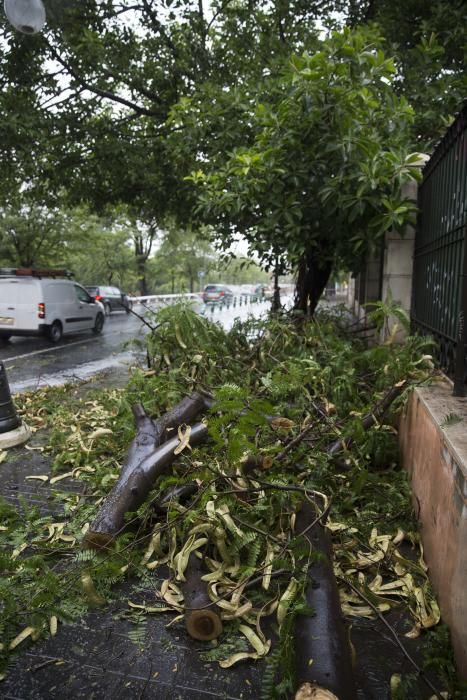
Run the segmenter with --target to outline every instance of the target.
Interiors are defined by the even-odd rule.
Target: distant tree
[[[74,251],[80,249],[88,240],[95,223],[91,218],[82,219],[82,212],[78,210],[73,211],[57,208],[51,208],[31,202],[26,196],[20,200],[0,209],[0,259],[3,264],[25,267],[59,265],[66,265]]]
[[[69,256],[69,266],[81,283],[86,285],[99,284],[114,285],[126,290],[135,290],[137,286],[137,277],[135,260],[127,230],[115,230],[106,228],[103,224],[88,239],[86,244]]]
[[[162,287],[166,291],[173,293],[182,291],[197,292],[202,278],[200,272],[208,274],[213,265],[217,263],[217,256],[209,241],[207,232],[189,229],[182,229],[173,222],[169,222],[167,229],[163,233],[161,244],[154,256],[151,266],[152,284],[158,288]]]
[[[245,257],[232,258],[230,256],[224,259],[221,258],[216,266],[211,268],[207,282],[234,284],[248,284],[253,285],[270,283],[270,275],[264,270],[253,260]]]

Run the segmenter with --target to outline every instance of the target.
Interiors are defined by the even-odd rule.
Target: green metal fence
[[[440,365],[454,380],[454,395],[464,395],[466,376],[466,349],[467,337],[465,320],[467,312],[467,100],[462,110],[441,141],[423,171],[423,181],[419,188],[419,218],[416,232],[412,302],[412,324],[415,331],[431,335],[436,342],[436,354]]]

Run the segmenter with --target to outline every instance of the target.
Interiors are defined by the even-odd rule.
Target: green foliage
[[[400,229],[415,213],[415,205],[401,196],[401,185],[417,176],[417,154],[409,153],[408,130],[413,114],[406,100],[397,97],[392,87],[396,66],[382,51],[383,41],[375,29],[361,29],[333,33],[302,54],[293,56],[271,80],[264,98],[258,102],[253,118],[254,138],[250,146],[236,148],[221,166],[213,169],[208,162],[193,172],[191,179],[198,187],[201,210],[205,218],[216,226],[226,246],[230,246],[234,232],[241,232],[264,264],[272,268],[278,263],[295,267],[304,255],[352,269],[380,242],[383,233],[390,228]]]
[[[348,3],[351,23],[377,22],[387,44],[394,53],[397,67],[396,86],[398,92],[405,95],[415,110],[415,120],[412,128],[413,138],[422,144],[423,150],[428,150],[438,141],[451,117],[459,109],[466,94],[465,55],[467,9],[464,0],[438,0],[432,3],[421,0],[382,0],[372,3],[358,1]]]
[[[406,311],[390,296],[384,301],[372,302],[365,305],[367,309],[373,309],[367,313],[368,320],[376,326],[376,330],[380,331],[384,330],[386,336],[388,333],[388,320],[392,317],[398,321],[403,329],[408,332],[410,327],[410,319]]]
[[[50,497],[61,514],[49,518],[23,502],[17,511],[0,500],[2,554],[0,563],[8,575],[0,580],[5,612],[2,619],[3,667],[8,666],[8,645],[23,628],[32,624],[41,636],[47,635],[52,614],[61,622],[77,619],[89,607],[116,597],[119,582],[128,577],[137,589],[154,595],[155,579],[142,560],[151,533],[160,531],[160,552],[169,558],[168,565],[173,578],[177,576],[174,555],[187,543],[195,526],[200,526],[206,537],[202,553],[213,563],[223,564],[230,587],[262,579],[268,555],[273,551],[270,588],[266,590],[258,584],[243,594],[259,610],[281,596],[293,572],[299,587],[278,634],[276,650],[266,669],[263,697],[275,679],[272,697],[287,698],[293,686],[293,646],[290,641],[294,616],[307,613],[303,591],[306,569],[302,562],[314,562],[308,546],[292,529],[293,514],[299,511],[306,491],[319,490],[332,499],[332,520],[358,529],[358,538],[366,540],[374,528],[409,531],[413,525],[406,473],[398,470],[395,438],[391,414],[366,433],[361,426],[361,416],[369,412],[394,383],[409,376],[419,383],[427,378],[420,339],[409,339],[404,346],[366,347],[362,341],[349,339],[339,314],[321,314],[313,323],[299,323],[285,316],[235,325],[229,334],[183,305],[161,310],[154,320],[156,328],[147,338],[154,369],[135,371],[125,390],[88,391],[83,399],[68,387],[19,397],[20,407],[38,428],[51,431],[45,449],[55,461],[51,476],[67,476],[86,487],[85,497],[60,491],[60,479],[50,486]],[[154,487],[146,505],[127,517],[138,527],[118,539],[114,549],[103,554],[79,551],[79,541],[97,512],[99,500],[111,489],[134,431],[130,405],[140,400],[151,416],[159,416],[193,389],[209,388],[215,399],[207,417],[211,441],[179,456],[172,475],[164,476]],[[196,497],[183,506],[173,501],[165,519],[155,519],[149,503],[168,488],[195,480],[202,485]],[[249,650],[246,640],[238,635],[238,621],[230,622],[215,654],[219,660],[234,651]],[[144,612],[130,613],[134,626],[129,636],[136,645],[145,644]],[[336,438],[351,436],[354,443],[338,459],[329,456],[327,448]],[[335,541],[338,561],[346,562],[351,551],[344,535],[337,534]],[[306,438],[295,445],[291,442],[307,425],[312,427]],[[83,574],[91,577],[93,589],[81,585]],[[97,427],[110,430],[99,437],[92,437]],[[245,455],[257,459],[247,470]],[[282,417],[284,423],[275,425],[270,417]]]

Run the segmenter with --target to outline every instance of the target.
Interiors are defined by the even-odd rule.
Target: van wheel
[[[59,321],[55,321],[48,329],[48,335],[50,340],[55,343],[59,342],[61,340],[63,333],[62,325]]]
[[[6,334],[2,334],[0,337],[0,344],[6,344],[10,339],[11,335]]]
[[[102,313],[99,313],[96,317],[94,327],[93,326],[93,331],[96,335],[101,334],[104,324],[104,317]]]
[[[104,311],[106,316],[110,316],[111,309],[110,304],[106,303],[104,305]]]

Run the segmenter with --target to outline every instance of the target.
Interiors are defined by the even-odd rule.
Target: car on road
[[[89,295],[85,288],[67,277],[64,270],[21,268],[0,269],[0,340],[6,341],[12,336],[31,336],[46,335],[53,342],[58,342],[63,335],[91,329],[96,334],[101,334],[104,324],[104,307]]]
[[[234,296],[232,290],[228,287],[224,285],[218,284],[209,284],[205,286],[202,294],[203,302],[206,303],[214,302],[227,303],[232,301]]]
[[[103,304],[106,315],[108,315],[113,311],[120,311],[125,310],[128,314],[131,310],[133,305],[131,299],[117,287],[100,285],[102,286],[86,286],[86,289],[93,298]]]

